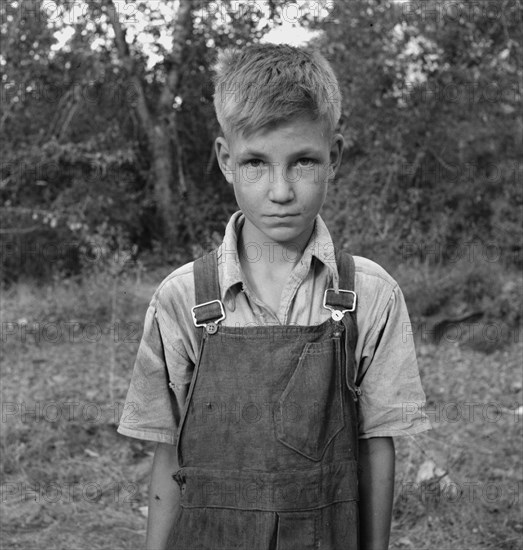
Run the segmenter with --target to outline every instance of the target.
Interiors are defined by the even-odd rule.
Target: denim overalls
[[[180,469],[173,477],[181,488],[181,506],[167,547],[174,550],[309,550],[356,550],[358,546],[358,511],[357,462],[358,425],[357,418],[354,350],[357,338],[355,314],[354,265],[352,257],[344,253],[337,255],[341,292],[326,291],[324,303],[333,312],[330,319],[317,326],[263,326],[238,328],[217,325],[226,316],[220,298],[216,251],[195,261],[196,306],[193,311],[195,325],[202,328],[200,349],[180,426],[177,446]]]

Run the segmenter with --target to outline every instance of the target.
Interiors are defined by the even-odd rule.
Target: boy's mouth
[[[271,214],[266,216],[268,217],[280,219],[286,218],[299,216],[299,213],[282,213],[280,214]]]

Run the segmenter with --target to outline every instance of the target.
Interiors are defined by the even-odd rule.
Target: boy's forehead
[[[329,134],[325,123],[321,120],[306,116],[302,116],[289,120],[282,120],[273,122],[257,130],[245,131],[232,131],[228,140],[234,143],[235,148],[239,150],[246,150],[253,146],[269,146],[278,138],[292,137],[292,144],[299,148],[307,147],[308,146],[312,148],[317,147],[328,140]]]

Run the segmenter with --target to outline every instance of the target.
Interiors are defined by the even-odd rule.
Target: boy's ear
[[[333,137],[331,142],[330,155],[330,162],[329,177],[333,179],[338,170],[341,163],[344,147],[345,142],[342,134],[337,133]]]
[[[234,183],[235,177],[235,173],[230,152],[229,145],[225,137],[221,136],[215,139],[215,145],[216,157],[220,168],[222,172],[228,183]]]

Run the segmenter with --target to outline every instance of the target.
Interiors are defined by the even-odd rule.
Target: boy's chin
[[[303,241],[305,235],[309,236],[312,231],[312,228],[273,227],[264,231],[264,236],[267,240],[267,242],[271,242],[292,249],[300,249],[307,243]]]

